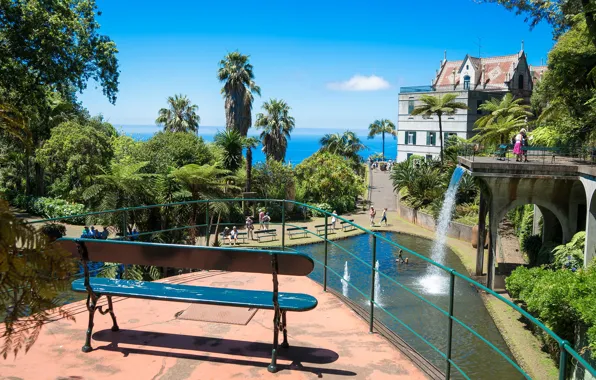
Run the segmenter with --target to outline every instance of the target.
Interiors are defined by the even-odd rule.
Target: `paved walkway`
[[[377,215],[380,216],[382,208],[387,207],[389,211],[397,211],[397,199],[393,190],[393,185],[388,171],[382,171],[378,169],[373,169],[371,174],[372,178],[371,201],[373,206],[378,210]]]
[[[273,311],[259,309],[247,325],[239,325],[178,319],[179,312],[188,308],[190,304],[114,297],[114,306],[120,332],[111,332],[111,317],[96,312],[92,343],[93,351],[86,354],[81,352],[87,326],[87,313],[82,300],[65,306],[76,315],[76,321],[69,321],[54,314],[55,320],[44,327],[36,343],[28,353],[21,351],[16,359],[3,360],[0,364],[0,379],[152,379],[156,380],[183,379],[268,379],[281,378],[304,379],[426,379],[425,375],[403,354],[378,334],[369,334],[367,323],[336,297],[309,278],[280,276],[280,290],[286,292],[299,292],[313,295],[320,303],[314,310],[300,313],[288,313],[288,338],[291,348],[281,351],[278,360],[279,373],[270,374],[266,367],[270,363]],[[208,286],[262,290],[271,288],[271,276],[238,273],[200,272],[167,278],[161,281]],[[201,305],[205,308],[218,308],[214,306]]]

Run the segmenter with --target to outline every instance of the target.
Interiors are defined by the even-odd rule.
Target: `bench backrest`
[[[162,244],[113,240],[78,239],[69,238],[61,238],[57,242],[75,257],[84,259],[79,252],[77,241],[87,249],[87,260],[97,262],[115,262],[125,264],[147,265],[163,267],[186,268],[209,270],[219,270],[235,272],[272,274],[272,256],[276,254],[278,266],[278,274],[284,275],[307,276],[314,268],[314,262],[310,257],[304,254],[280,251],[240,249],[217,247],[203,247],[187,245]]]
[[[341,221],[341,224],[347,223],[354,222],[354,219],[350,219],[346,221]]]
[[[268,233],[275,232],[276,234],[277,230],[273,229],[268,229],[266,230],[260,230],[254,231],[255,234],[264,233]]]

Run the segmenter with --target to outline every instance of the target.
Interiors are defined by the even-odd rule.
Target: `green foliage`
[[[354,210],[357,197],[365,191],[364,179],[356,174],[351,167],[349,161],[343,157],[323,152],[317,152],[296,166],[295,172],[298,185],[301,189],[298,193],[303,194],[304,197],[303,202],[311,202],[328,203],[339,213]]]
[[[73,203],[57,198],[39,197],[27,196],[20,194],[13,198],[11,202],[15,207],[23,209],[32,214],[45,218],[53,218],[77,215],[86,213],[87,211],[83,204]],[[84,218],[71,218],[64,221],[70,224],[76,224],[81,225],[85,223]]]
[[[456,102],[457,94],[448,93],[441,96],[423,95],[419,99],[422,104],[418,106],[412,111],[411,115],[421,115],[430,117],[434,115],[438,116],[440,144],[441,149],[440,154],[440,160],[443,165],[443,152],[444,144],[443,140],[442,119],[442,115],[452,115],[458,110],[464,110],[468,109],[467,105],[462,102]]]
[[[488,113],[481,117],[475,122],[475,130],[479,133],[473,137],[472,141],[479,141],[488,145],[496,145],[510,142],[510,136],[526,126],[526,118],[532,116],[529,105],[523,104],[523,98],[514,99],[512,93],[508,93],[501,98],[492,98],[480,105],[479,110]]]
[[[411,157],[410,159],[399,163],[395,165],[390,175],[394,188],[395,192],[401,192],[403,200],[413,207],[418,208],[431,204],[436,200],[442,201],[444,192],[446,191],[446,184],[445,173],[435,161],[416,160]]]
[[[143,168],[143,172],[147,173],[168,174],[170,170],[190,164],[202,165],[213,162],[214,157],[208,146],[204,142],[202,138],[190,133],[183,133],[159,132],[152,136],[152,138],[141,144],[135,157],[135,162],[147,161],[147,165]]]
[[[28,94],[24,102],[35,102],[45,98],[48,85],[64,94],[85,90],[90,78],[99,84],[110,102],[115,104],[119,76],[116,44],[106,36],[99,34],[99,24],[95,18],[99,14],[94,0],[49,0],[45,1],[0,1],[0,95],[3,92],[22,95]]]
[[[49,189],[51,195],[72,200],[80,200],[83,189],[89,185],[93,176],[102,173],[102,169],[108,167],[113,154],[111,140],[115,135],[115,131],[111,125],[96,120],[82,124],[76,121],[65,122],[52,129],[50,138],[36,152],[36,159],[45,170],[47,175],[53,179]]]
[[[369,125],[369,131],[368,138],[371,139],[378,135],[382,135],[383,144],[383,148],[382,157],[385,158],[385,133],[396,139],[397,133],[396,127],[394,123],[387,119],[383,119],[381,120],[377,120]]]
[[[520,239],[520,246],[521,250],[527,254],[529,261],[529,266],[532,267],[542,264],[539,255],[541,251],[542,245],[542,237],[539,235],[525,235],[523,239]]]
[[[29,350],[35,342],[43,325],[49,322],[53,317],[49,310],[56,308],[63,317],[73,320],[74,316],[70,311],[63,309],[60,294],[70,288],[71,278],[76,272],[77,266],[70,253],[63,250],[51,243],[47,236],[19,220],[13,215],[5,201],[0,201],[0,315],[4,316],[5,331],[2,336],[2,344],[0,352],[5,359],[11,351],[16,356],[21,349]]]
[[[167,98],[168,108],[160,109],[156,120],[156,124],[162,126],[165,132],[197,132],[199,127],[200,119],[199,115],[197,114],[198,106],[193,104],[187,96],[179,94]]]
[[[334,210],[334,209],[330,204],[326,203],[313,203],[315,204],[310,204],[310,206],[326,211],[331,214]],[[312,209],[308,209],[309,212],[315,217],[323,217],[327,214]]]
[[[289,115],[290,108],[284,100],[271,99],[267,102],[264,102],[262,107],[267,113],[260,113],[256,115],[255,127],[258,129],[263,129],[260,136],[263,147],[262,149],[268,159],[273,159],[277,161],[285,161],[288,140],[295,125],[295,121],[293,117]]]
[[[234,129],[230,129],[216,134],[214,138],[214,143],[222,148],[223,155],[222,160],[222,164],[225,169],[231,172],[236,172],[242,164],[242,152],[244,144],[244,139],[238,131]]]
[[[260,97],[260,88],[256,84],[254,80],[253,66],[249,62],[250,57],[236,51],[227,54],[219,63],[219,67],[217,75],[219,80],[224,83],[221,92],[225,100],[226,124],[226,129],[236,129],[242,136],[246,137],[252,122],[251,110],[252,111],[253,94],[258,94]]]
[[[584,252],[586,233],[585,231],[580,231],[574,235],[570,242],[566,244],[559,245],[552,251],[554,259],[553,266],[556,269],[567,269],[576,270],[583,267],[584,259]]]
[[[596,286],[596,267],[592,266],[585,270],[580,269],[576,271],[566,270],[551,270],[540,268],[529,269],[519,266],[506,280],[506,286],[512,297],[523,302],[529,312],[539,319],[559,336],[573,343],[575,339],[575,328],[580,321],[588,327],[588,347],[592,353],[592,357],[596,357],[596,298],[593,290]],[[554,357],[559,348],[551,339],[545,338],[549,350]]]
[[[288,189],[295,187],[296,180],[294,171],[291,166],[286,165],[281,162],[273,160],[269,160],[266,162],[257,164],[252,168],[253,188],[252,190],[257,193],[257,198],[270,199],[288,199]]]

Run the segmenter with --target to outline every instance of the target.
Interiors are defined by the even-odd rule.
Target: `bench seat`
[[[90,286],[97,295],[116,296],[195,303],[256,308],[274,310],[271,291],[263,291],[197,286],[165,283],[110,279],[106,278],[89,278]],[[290,311],[306,311],[314,309],[317,305],[317,299],[307,294],[278,292],[278,301],[281,310]],[[87,292],[84,285],[84,279],[77,279],[72,284],[72,290],[78,292]]]

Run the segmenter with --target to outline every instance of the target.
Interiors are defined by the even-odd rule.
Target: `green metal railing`
[[[286,221],[286,204],[290,203],[324,215],[325,227],[323,236],[309,230],[304,231],[324,243],[324,251],[323,262],[313,257],[314,261],[323,267],[323,289],[327,292],[328,280],[328,272],[342,279],[353,289],[370,303],[369,328],[372,333],[375,319],[375,307],[383,312],[443,358],[446,365],[445,378],[450,379],[452,366],[466,379],[470,378],[452,358],[452,351],[454,323],[473,335],[498,354],[527,379],[531,378],[529,374],[495,345],[454,315],[455,285],[456,278],[464,281],[509,306],[557,342],[560,351],[559,370],[559,379],[566,379],[569,373],[568,365],[572,360],[592,376],[596,376],[596,371],[569,343],[558,336],[545,325],[517,305],[476,281],[454,270],[415,252],[385,237],[340,216],[336,216],[337,219],[372,237],[372,259],[370,263],[333,241],[329,239],[328,218],[333,215],[326,211],[303,203],[287,200],[257,199],[218,199],[214,200],[201,200],[141,206],[94,212],[78,215],[30,221],[30,224],[64,221],[69,219],[85,217],[90,221],[101,215],[122,213],[121,236],[117,239],[130,239],[127,233],[128,213],[156,208],[194,205],[199,204],[205,205],[205,224],[178,226],[160,230],[140,232],[137,236],[149,236],[159,233],[176,231],[194,228],[204,228],[204,235],[208,241],[212,226],[209,217],[211,204],[220,202],[229,203],[252,202],[269,204],[276,203],[281,206],[281,221],[269,224],[281,226],[281,250],[299,251],[286,245],[285,236],[286,227],[301,227]],[[447,310],[432,302],[414,290],[375,268],[377,244],[379,240],[406,252],[439,268],[449,275],[449,298]],[[436,310],[446,318],[447,326],[447,346],[444,352],[426,338],[380,304],[375,301],[375,276],[380,276]],[[358,288],[352,282],[344,280],[342,275],[328,265],[329,243],[370,269],[371,277],[369,294]],[[232,225],[235,223],[217,223],[221,226]]]

